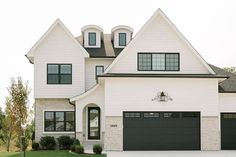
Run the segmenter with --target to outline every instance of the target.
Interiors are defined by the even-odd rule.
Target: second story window
[[[72,65],[70,64],[47,64],[47,84],[72,84]]]
[[[96,33],[94,32],[90,32],[88,33],[88,37],[89,43],[88,41],[89,46],[96,46]]]
[[[102,75],[104,71],[104,66],[96,66],[95,69],[96,79],[98,75]]]
[[[126,33],[119,33],[119,46],[126,46]]]
[[[141,71],[179,71],[179,53],[138,53],[138,70]]]

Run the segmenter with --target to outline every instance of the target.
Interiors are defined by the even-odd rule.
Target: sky
[[[100,26],[104,29],[104,33],[110,33],[113,27],[121,24],[131,26],[134,30],[134,35],[159,7],[164,12],[207,62],[220,67],[236,66],[236,0],[0,0],[0,69],[1,73],[0,78],[0,107],[4,108],[5,98],[8,94],[7,88],[10,84],[10,78],[15,77],[22,77],[24,81],[29,81],[29,85],[32,90],[29,98],[32,105],[33,101],[33,64],[29,63],[25,55],[30,49],[47,30],[58,17],[71,32],[75,36],[80,36],[82,27],[89,24],[95,24]]]

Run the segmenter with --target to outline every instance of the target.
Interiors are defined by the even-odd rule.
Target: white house
[[[79,139],[84,145],[88,144],[99,143],[103,144],[105,150],[207,150],[236,149],[236,76],[217,67],[207,63],[159,8],[154,14],[144,25],[133,38],[133,31],[131,27],[122,25],[112,28],[111,34],[104,34],[101,27],[94,25],[87,25],[81,29],[82,33],[80,37],[74,37],[60,20],[56,20],[48,30],[26,55],[29,60],[34,66],[35,126],[36,140],[40,141],[40,137],[48,135],[57,137],[61,135],[67,135]]]

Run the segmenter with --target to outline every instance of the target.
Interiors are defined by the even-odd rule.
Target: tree
[[[0,131],[2,129],[3,125],[3,121],[5,117],[4,113],[3,112],[1,106],[0,109]]]
[[[12,139],[13,139],[15,132],[15,118],[13,114],[11,113],[12,109],[12,106],[9,98],[7,96],[5,104],[6,106],[5,112],[6,114],[5,118],[3,120],[1,133],[0,134],[0,138],[2,142],[6,145],[6,150],[9,151],[10,149],[10,144]]]
[[[28,95],[30,94],[30,90],[28,87],[28,82],[24,83],[20,77],[18,77],[17,80],[13,78],[11,80],[11,84],[8,88],[9,95],[6,99],[6,116],[4,124],[1,138],[4,143],[6,143],[7,149],[9,152],[10,142],[12,139],[13,135],[17,135],[17,139],[18,141],[23,134],[24,136],[24,130],[22,126],[26,124],[28,115],[28,101]]]
[[[224,67],[223,69],[229,72],[236,74],[236,67]]]

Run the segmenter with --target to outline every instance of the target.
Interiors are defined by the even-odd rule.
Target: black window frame
[[[180,71],[180,53],[175,52],[177,53],[161,53],[163,52],[157,53],[159,52],[151,53],[147,53],[139,52],[137,56],[137,67],[138,71]],[[164,54],[165,55],[165,69],[163,70],[153,70],[153,63],[152,62],[153,58],[152,60],[153,54]],[[144,70],[140,69],[139,64],[139,57],[140,53],[141,55],[144,54],[150,54],[151,56],[151,70]],[[169,55],[172,54],[178,55],[178,69],[176,70],[167,70],[166,58],[168,58],[166,56]]]
[[[88,118],[88,127],[87,125],[88,131],[88,140],[100,140],[101,130],[101,112],[99,107],[88,107],[88,116],[87,114]],[[91,112],[90,111],[93,110],[97,110],[98,112],[98,136],[91,136],[90,133],[91,128],[89,127],[91,127],[90,120],[90,116]]]
[[[67,85],[71,85],[72,83],[72,75],[73,77],[72,72],[72,64],[64,63],[66,64],[62,63],[64,64],[49,63],[47,65],[47,84],[52,85],[59,85],[57,84],[64,85],[62,84]],[[63,66],[64,65],[70,65],[71,67],[71,69],[70,74],[65,74],[61,73],[61,66]],[[50,65],[57,65],[58,67],[58,74],[49,74],[48,71]],[[49,77],[48,76],[50,75],[58,75],[58,83],[49,83]],[[69,83],[62,83],[61,80],[61,76],[65,76],[63,75],[71,75],[71,79]]]
[[[75,111],[44,111],[44,132],[73,132],[75,131]],[[53,121],[50,122],[53,122],[54,128],[53,130],[46,130],[46,113],[49,112],[53,113]],[[74,114],[74,121],[67,121],[66,118],[66,113],[69,112],[73,112]],[[63,112],[64,114],[64,120],[62,121],[57,121],[56,118],[56,113],[58,112]],[[56,126],[57,122],[63,122],[64,124],[64,130],[56,130]],[[67,130],[66,127],[66,123],[68,122],[73,122],[73,127],[74,129],[72,130]]]
[[[95,78],[96,80],[99,75],[97,75],[97,68],[100,68],[101,67],[104,74],[104,66],[100,65],[96,65],[98,66],[95,66]]]
[[[127,36],[127,33],[119,33],[118,37],[119,35],[119,46],[126,46],[127,44],[127,38],[126,40]],[[121,44],[121,35],[125,35],[125,39],[124,37],[125,41],[125,44],[123,44],[125,45]]]
[[[88,45],[91,46],[96,46],[97,42],[96,39],[97,41],[97,36],[96,32],[89,32],[88,35]],[[92,42],[91,44],[90,35],[94,34],[95,36],[95,43],[93,44]]]

